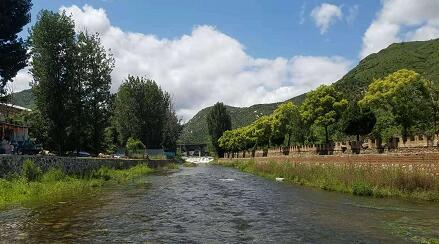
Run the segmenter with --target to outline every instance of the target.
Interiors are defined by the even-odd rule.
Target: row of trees
[[[438,132],[439,104],[439,87],[436,83],[425,79],[414,71],[403,69],[391,74],[384,78],[373,81],[360,101],[348,101],[332,86],[323,85],[307,94],[305,101],[299,107],[290,102],[282,104],[270,115],[261,117],[248,126],[233,130],[225,131],[218,141],[219,146],[224,150],[229,152],[246,151],[250,150],[254,152],[259,147],[268,147],[274,145],[284,145],[288,147],[292,144],[299,145],[319,143],[330,143],[331,141],[348,139],[354,135],[359,141],[361,136],[367,135],[385,142],[396,135],[405,138],[411,135],[422,133],[432,136]]]
[[[159,87],[155,81],[139,77],[129,76],[121,86],[116,94],[110,94],[111,81],[111,75],[114,65],[114,60],[111,54],[102,45],[98,34],[90,34],[86,32],[75,33],[75,21],[64,13],[57,13],[43,9],[38,16],[37,21],[30,31],[31,71],[34,79],[32,87],[36,102],[36,109],[29,114],[24,115],[26,121],[32,128],[33,135],[48,149],[63,154],[67,151],[77,151],[84,150],[96,153],[106,151],[114,151],[119,147],[126,144],[129,138],[139,139],[148,148],[164,148],[175,149],[177,137],[181,130],[180,122],[176,115],[171,103],[170,95]]]

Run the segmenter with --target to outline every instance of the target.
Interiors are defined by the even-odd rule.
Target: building
[[[21,145],[25,142],[29,140],[29,127],[25,125],[21,125],[14,123],[10,123],[8,119],[11,116],[20,113],[24,111],[32,111],[26,108],[10,104],[0,103],[0,137],[1,141],[0,150],[0,154],[11,154],[16,146]]]

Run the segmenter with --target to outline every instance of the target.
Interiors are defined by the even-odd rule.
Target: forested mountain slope
[[[373,80],[382,78],[389,74],[404,68],[413,70],[421,74],[426,78],[439,82],[439,39],[434,40],[400,43],[391,45],[387,48],[375,54],[370,55],[364,59],[341,79],[333,84],[344,94],[348,100],[358,100]],[[211,106],[197,113],[191,120],[186,123],[180,138],[180,143],[206,143],[208,140],[207,125],[206,118]],[[256,120],[259,116],[271,114],[279,103],[261,104],[243,108],[233,107],[228,107],[231,114],[233,129],[247,125]],[[299,105],[305,98],[305,94],[290,99]]]

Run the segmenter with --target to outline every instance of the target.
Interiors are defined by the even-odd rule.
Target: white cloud
[[[247,54],[244,47],[240,42],[210,26],[200,26],[194,27],[191,33],[174,39],[162,39],[153,35],[149,35],[124,31],[112,25],[103,9],[96,9],[87,5],[82,8],[74,6],[60,8],[71,15],[75,21],[77,31],[99,32],[103,45],[113,53],[116,63],[112,76],[113,81],[112,90],[116,91],[128,74],[143,76],[147,76],[157,81],[160,86],[172,94],[178,115],[186,121],[201,109],[218,101],[234,106],[248,106],[258,103],[266,103],[277,102],[286,100],[315,88],[319,85],[336,81],[346,73],[352,65],[350,61],[339,57],[297,56],[289,58],[280,57],[273,59],[254,58]],[[27,84],[31,77],[25,72],[20,72],[16,84]]]
[[[372,53],[377,52],[395,42],[433,39],[439,37],[439,0],[383,0],[381,9],[377,16],[363,36],[363,46],[360,55],[363,58]]]
[[[156,81],[173,96],[178,114],[186,121],[199,110],[216,102],[221,101],[234,106],[247,106],[257,103],[279,102],[300,94],[314,88],[323,83],[334,82],[346,73],[351,66],[351,62],[339,57],[314,57],[300,56],[289,58],[262,59],[249,56],[240,42],[210,26],[195,26],[190,34],[174,39],[161,39],[153,35],[147,35],[139,33],[126,32],[117,27],[112,26],[104,10],[85,5],[82,9],[76,6],[61,9],[71,14],[75,20],[77,30],[87,30],[91,32],[99,32],[104,46],[112,51],[117,63],[112,75],[113,81],[112,88],[115,92],[128,74],[137,75],[147,75]]]
[[[34,81],[30,73],[29,74],[29,69],[27,66],[27,68],[20,70],[17,74],[12,83],[8,83],[7,85],[7,89],[12,92],[16,92],[24,90],[29,88],[30,82]]]
[[[342,12],[341,7],[336,6],[336,5],[325,3],[321,4],[321,5],[314,8],[311,13],[311,17],[312,17],[314,21],[316,26],[320,29],[320,34],[325,34],[328,30],[330,26],[334,24],[337,20],[341,20],[343,15]]]
[[[349,25],[353,25],[358,16],[359,12],[359,5],[353,5],[355,6],[351,6],[348,11],[348,15],[346,17],[346,21]]]

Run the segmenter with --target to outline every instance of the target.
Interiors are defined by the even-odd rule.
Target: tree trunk
[[[287,145],[289,149],[290,145],[291,133],[289,133],[288,136],[288,140]]]
[[[328,128],[329,127],[325,126],[325,134],[326,144],[330,143],[329,142],[328,129]]]

